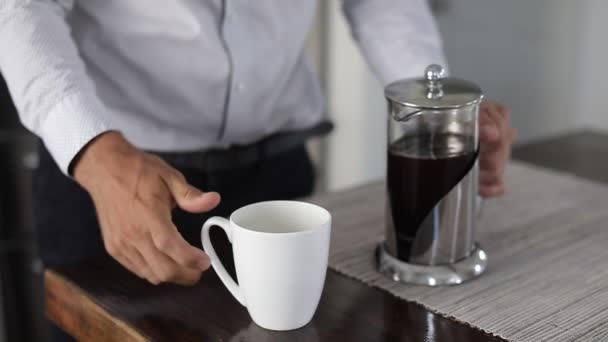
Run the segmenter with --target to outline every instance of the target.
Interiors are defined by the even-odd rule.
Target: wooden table
[[[249,317],[245,309],[233,299],[213,272],[207,272],[197,286],[190,288],[167,285],[155,287],[148,284],[125,271],[111,260],[97,260],[61,269],[47,271],[45,277],[48,316],[61,327],[79,340],[132,341],[381,341],[501,341],[472,328],[426,311],[420,306],[400,300],[385,292],[374,289],[333,272],[329,272],[320,305],[312,323],[303,328],[289,332],[272,332],[256,326]]]
[[[430,312],[418,305],[400,300],[385,292],[375,289],[329,270],[322,299],[312,323],[301,329],[290,332],[271,332],[258,327],[252,323],[245,309],[237,303],[225,289],[213,271],[208,272],[197,286],[190,288],[167,285],[154,287],[131,275],[111,260],[96,260],[45,272],[46,294],[48,316],[66,331],[81,340],[152,341],[426,341],[501,341],[480,331]],[[607,181],[608,162],[594,157],[608,153],[608,136],[591,132],[581,132],[516,148],[514,152],[515,158],[601,181]]]

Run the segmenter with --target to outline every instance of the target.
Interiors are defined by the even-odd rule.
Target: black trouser
[[[271,157],[267,157],[246,166],[222,171],[210,172],[185,165],[171,165],[182,172],[190,184],[205,191],[218,191],[223,199],[217,208],[205,214],[189,214],[177,208],[173,214],[173,220],[185,239],[193,245],[200,247],[200,229],[203,223],[208,217],[217,215],[227,217],[233,211],[244,205],[260,201],[280,199],[290,199],[308,195],[313,191],[314,174],[311,162],[304,145]],[[34,176],[34,205],[35,221],[40,256],[46,267],[64,265],[88,258],[107,256],[102,243],[100,231],[93,204],[89,196],[76,182],[62,174],[45,148],[40,147],[40,164]],[[220,229],[212,229],[211,237],[220,257],[231,273],[233,263],[229,243]],[[69,338],[54,326],[51,336],[53,341],[65,341]]]

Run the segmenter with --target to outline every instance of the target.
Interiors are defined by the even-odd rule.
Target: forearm
[[[63,172],[67,172],[69,164],[76,155],[91,139],[110,128],[110,124],[104,120],[104,106],[96,95],[93,83],[87,76],[84,64],[70,35],[69,28],[65,22],[63,10],[56,2],[23,0],[5,4],[0,13],[0,70],[6,80],[12,97],[24,125],[42,139]]]
[[[412,77],[421,77],[426,66],[434,63],[446,65],[440,35],[436,24],[426,0],[343,0],[343,9],[351,27],[352,35],[358,43],[369,64],[380,80],[385,85],[395,80]]]

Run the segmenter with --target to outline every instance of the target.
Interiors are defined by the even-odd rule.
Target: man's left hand
[[[480,155],[479,159],[480,171],[480,181],[479,194],[483,197],[496,197],[501,195],[505,192],[504,177],[504,172],[511,155],[511,148],[516,136],[516,131],[511,125],[511,114],[509,110],[497,102],[487,101],[483,101],[480,107]]]

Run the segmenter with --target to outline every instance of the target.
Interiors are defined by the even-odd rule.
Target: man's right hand
[[[131,145],[119,132],[109,132],[101,135],[91,142],[81,153],[74,167],[74,176],[80,185],[86,189],[92,198],[97,211],[105,247],[110,255],[132,272],[154,284],[169,282],[185,285],[191,285],[198,282],[203,271],[209,268],[211,259],[201,250],[192,246],[184,240],[171,220],[171,210],[177,205],[182,209],[192,213],[201,213],[213,209],[220,201],[219,195],[214,192],[205,193],[188,184],[182,174],[157,157],[143,152]]]

